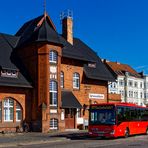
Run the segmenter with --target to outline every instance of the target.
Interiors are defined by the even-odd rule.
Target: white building
[[[108,86],[108,89],[109,93],[121,94],[121,101],[124,102],[133,103],[138,105],[145,106],[146,103],[145,98],[146,94],[148,99],[148,77],[145,77],[145,79],[142,73],[139,73],[135,71],[135,70],[128,65],[119,63],[118,62],[114,62],[106,61],[104,59],[104,62],[107,66],[110,71],[112,72],[116,79],[116,82],[110,82]],[[145,89],[145,80],[147,80],[147,89]]]
[[[144,90],[145,104],[147,104],[148,106],[148,75],[144,75]]]

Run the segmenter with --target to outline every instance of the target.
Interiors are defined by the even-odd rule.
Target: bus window
[[[131,120],[134,121],[137,119],[137,112],[135,108],[131,108],[130,112],[131,114]]]
[[[91,112],[90,120],[93,122],[94,120],[94,112]]]
[[[130,121],[131,120],[130,113],[130,108],[129,107],[125,107],[124,111],[125,109],[124,113],[125,119],[125,121]]]
[[[138,121],[141,121],[141,117],[142,109],[137,109],[137,117]]]
[[[141,120],[144,121],[148,121],[148,110],[143,110],[141,117]]]
[[[118,124],[124,121],[124,108],[122,107],[118,107],[117,110],[117,118]]]

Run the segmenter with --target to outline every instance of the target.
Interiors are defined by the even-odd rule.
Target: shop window
[[[50,51],[49,55],[49,59],[50,63],[57,63],[57,52],[55,51]]]
[[[58,127],[58,119],[54,118],[50,119],[50,129],[56,129],[57,131]]]
[[[53,80],[51,80],[50,83],[50,105],[53,106],[57,106],[58,95],[57,92],[57,82]]]
[[[73,76],[73,88],[76,89],[80,89],[80,75],[78,73],[74,73]]]

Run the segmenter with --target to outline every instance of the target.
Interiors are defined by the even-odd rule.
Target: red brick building
[[[62,35],[58,34],[52,21],[48,15],[46,14],[40,16],[25,23],[14,36],[0,33],[0,68],[1,72],[0,81],[0,131],[15,131],[17,127],[21,126],[23,121],[27,122],[31,130],[34,131],[48,132],[50,130],[54,130],[77,129],[80,125],[83,126],[88,124],[88,108],[90,103],[95,103],[108,102],[108,81],[113,81],[114,78],[102,62],[95,52],[82,41],[79,39],[73,37],[73,20],[70,16],[63,17],[62,24]]]

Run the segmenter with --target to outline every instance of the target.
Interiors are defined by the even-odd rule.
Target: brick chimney
[[[62,35],[67,41],[73,45],[73,20],[72,16],[68,14],[68,15],[63,17],[62,22]]]

